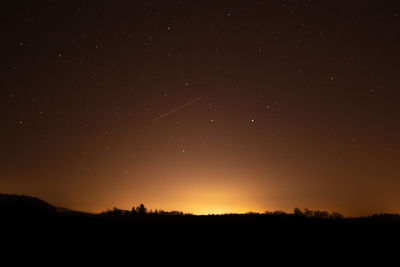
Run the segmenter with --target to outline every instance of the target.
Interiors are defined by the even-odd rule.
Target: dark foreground
[[[69,245],[72,248],[105,250],[116,249],[123,251],[138,248],[157,253],[161,251],[187,251],[194,253],[209,249],[216,251],[229,251],[234,254],[248,250],[261,253],[276,251],[284,252],[304,250],[314,253],[318,251],[329,253],[338,250],[354,253],[355,250],[367,250],[385,247],[399,249],[400,225],[400,215],[378,215],[361,218],[328,217],[323,214],[310,216],[301,213],[293,214],[281,213],[195,216],[176,213],[162,213],[132,212],[116,210],[99,214],[89,214],[56,208],[38,199],[18,196],[0,195],[1,228],[3,233],[2,241],[8,243],[9,247],[20,248],[25,246],[34,247],[40,244],[54,249]]]

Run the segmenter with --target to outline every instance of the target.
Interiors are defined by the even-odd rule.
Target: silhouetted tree
[[[313,212],[313,216],[317,218],[321,218],[325,219],[329,218],[329,213],[327,211],[323,211],[317,210]]]
[[[304,215],[302,211],[298,208],[295,208],[294,211],[294,215],[299,216],[303,216]]]
[[[147,208],[142,204],[140,204],[136,209],[137,213],[141,215],[143,215],[147,213]]]
[[[306,208],[305,207],[303,214],[303,215],[307,217],[311,217],[315,214],[314,213],[313,211]]]
[[[137,211],[135,207],[136,206],[133,206],[130,213],[132,215],[137,215]]]

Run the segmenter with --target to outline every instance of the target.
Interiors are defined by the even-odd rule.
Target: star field
[[[348,215],[361,215],[377,212],[398,212],[400,180],[399,154],[400,142],[399,68],[400,56],[400,3],[396,1],[317,1],[275,0],[271,1],[98,1],[94,2],[6,1],[1,11],[2,41],[0,45],[2,82],[0,96],[0,188],[1,192],[36,195],[58,205],[86,211],[100,211],[113,206],[128,208],[142,202],[148,207],[197,213],[291,210],[295,207],[338,211]]]

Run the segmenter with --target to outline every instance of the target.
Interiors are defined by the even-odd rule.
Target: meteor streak
[[[198,98],[192,100],[182,105],[177,107],[172,110],[161,115],[153,119],[152,118],[152,122],[158,121],[159,120],[173,113],[186,107],[187,106],[192,104],[202,99],[202,97],[198,97]]]

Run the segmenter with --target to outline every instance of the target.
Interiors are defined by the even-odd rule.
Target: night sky
[[[150,209],[178,210],[199,214],[277,210],[292,211],[294,207],[335,211],[351,216],[400,211],[400,1],[331,0],[321,1],[303,0],[237,1],[3,1],[0,13],[1,88],[0,93],[0,192],[37,196],[55,205],[84,211],[97,212],[115,207],[128,209],[141,203]]]

